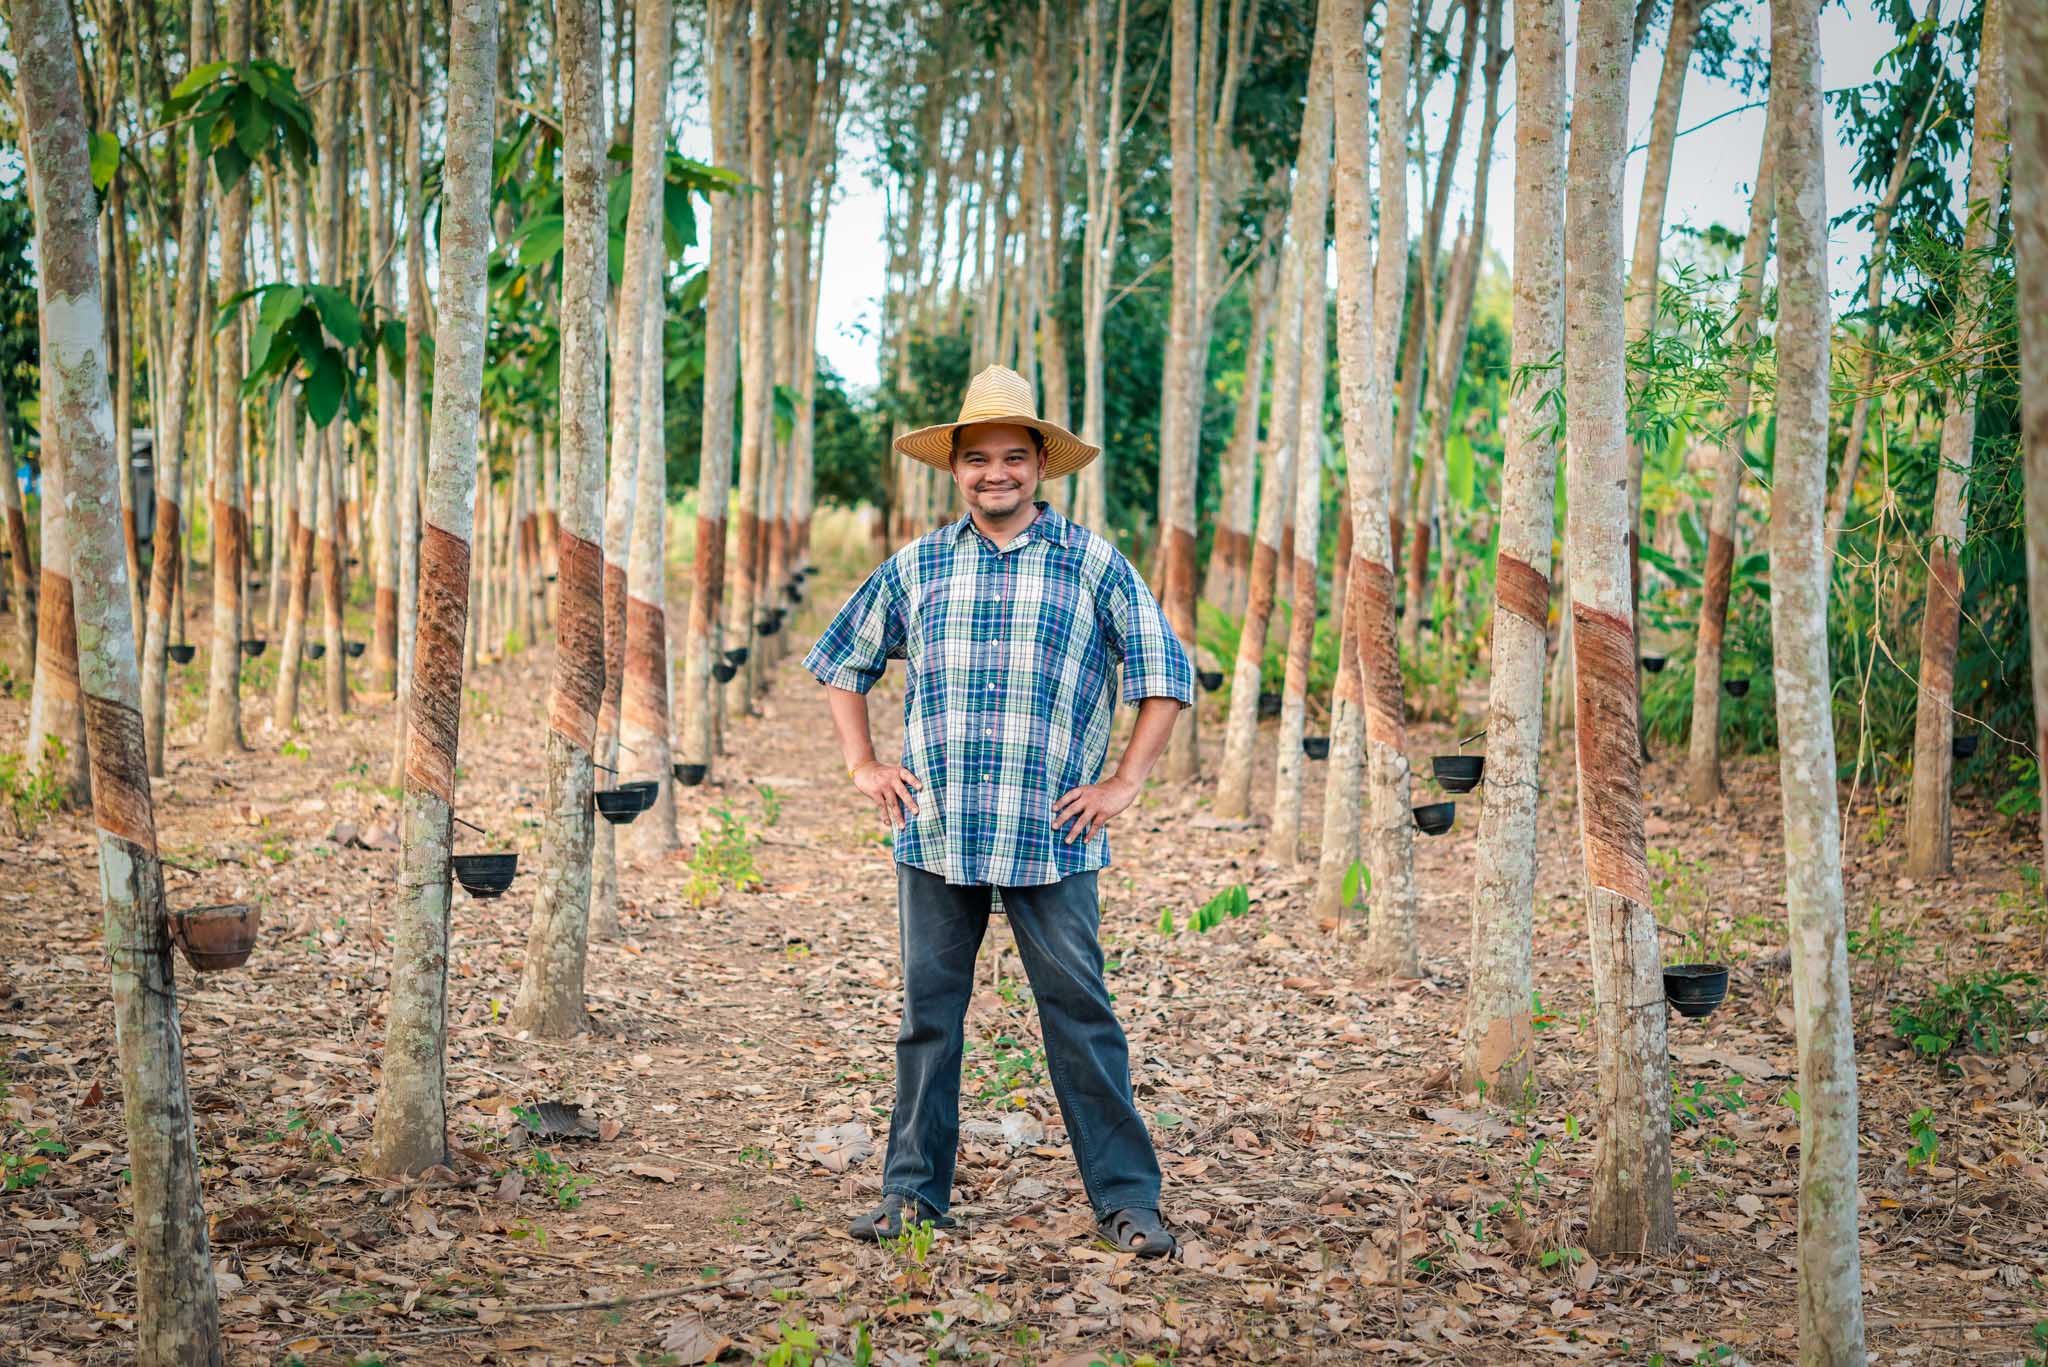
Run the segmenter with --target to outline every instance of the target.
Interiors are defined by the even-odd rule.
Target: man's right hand
[[[893,831],[906,825],[918,813],[912,790],[921,788],[921,782],[906,768],[876,760],[871,760],[855,769],[851,777],[857,789],[876,804]]]

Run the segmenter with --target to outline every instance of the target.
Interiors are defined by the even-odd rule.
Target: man
[[[972,381],[958,419],[898,438],[896,451],[952,473],[969,514],[897,550],[847,601],[804,661],[824,686],[853,786],[880,809],[893,830],[906,1005],[897,1044],[897,1093],[884,1167],[882,1204],[852,1222],[854,1238],[894,1238],[908,1217],[949,1227],[965,1014],[994,889],[999,891],[1039,1006],[1049,1070],[1087,1194],[1102,1232],[1121,1250],[1162,1257],[1176,1246],[1159,1215],[1160,1170],[1146,1126],[1133,1101],[1126,1041],[1103,982],[1096,877],[1110,859],[1105,826],[1132,803],[1193,691],[1190,661],[1141,577],[1111,543],[1032,498],[1038,483],[1084,467],[1100,450],[1036,416],[1029,383],[1013,371],[991,366]],[[907,661],[905,736],[901,764],[874,757],[865,696],[893,657]],[[1122,666],[1122,698],[1140,711],[1115,773],[1097,782],[1109,745],[1115,667]]]

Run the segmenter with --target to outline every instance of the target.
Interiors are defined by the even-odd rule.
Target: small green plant
[[[1236,884],[1221,891],[1195,912],[1189,923],[1190,928],[1205,934],[1222,923],[1227,918],[1236,918],[1245,915],[1249,908],[1248,890],[1244,884]]]
[[[47,1172],[50,1158],[63,1156],[69,1150],[48,1127],[29,1128],[16,1122],[10,1122],[10,1132],[0,1150],[0,1191],[17,1191],[35,1186]]]
[[[1744,1080],[1739,1074],[1711,1088],[1704,1082],[1695,1081],[1688,1091],[1674,1075],[1671,1111],[1671,1129],[1675,1132],[1700,1124],[1723,1113],[1746,1109],[1747,1103],[1740,1090]]]
[[[986,1059],[985,1063],[967,1060],[963,1066],[977,1086],[976,1095],[984,1100],[1015,1098],[1016,1104],[1024,1104],[1023,1094],[1043,1082],[1045,1058],[1042,1049],[1025,1044],[1005,1033],[985,1042],[967,1041],[964,1052],[969,1055],[979,1055]]]
[[[781,797],[771,785],[759,784],[756,789],[762,804],[762,824],[766,827],[775,827],[779,822],[783,806]]]
[[[558,1159],[547,1149],[535,1149],[528,1156],[522,1169],[561,1210],[574,1210],[582,1204],[584,1190],[591,1185],[591,1179],[576,1173],[570,1165]]]
[[[1652,882],[1652,903],[1660,926],[1679,935],[1678,946],[1666,957],[1669,963],[1727,963],[1732,961],[1734,933],[1726,924],[1717,925],[1715,910],[1706,888],[1705,866],[1665,848],[1652,848],[1648,854],[1656,872]]]
[[[278,1142],[294,1134],[301,1134],[306,1142],[309,1153],[316,1153],[324,1147],[337,1157],[343,1153],[341,1141],[333,1132],[312,1124],[306,1113],[297,1108],[287,1110],[283,1129],[272,1128],[265,1131],[264,1137],[267,1142]]]
[[[2044,1020],[2044,1004],[2036,991],[2038,980],[2033,973],[1986,971],[1959,977],[1937,985],[1933,994],[1916,1003],[1894,1006],[1891,1016],[1894,1033],[1908,1041],[1914,1050],[1931,1059],[1943,1060],[1959,1046],[1989,1056],[2003,1053],[2016,1037],[2033,1029]]]
[[[714,901],[726,890],[743,891],[761,884],[762,880],[755,866],[754,848],[759,839],[724,805],[711,809],[720,824],[718,830],[701,835],[690,865],[692,873],[683,890],[684,901],[693,906],[704,906]]]
[[[1912,1143],[1906,1154],[1908,1169],[1932,1164],[1939,1148],[1939,1137],[1933,1126],[1934,1111],[1924,1106],[1912,1112],[1908,1119],[1908,1128]]]
[[[48,817],[56,812],[62,801],[61,765],[68,751],[63,742],[54,735],[46,738],[43,763],[30,768],[22,754],[11,753],[0,756],[0,801],[4,801],[17,838],[25,840],[32,837]]]
[[[904,1265],[907,1281],[915,1285],[922,1285],[930,1279],[929,1258],[935,1240],[936,1228],[931,1220],[913,1219],[905,1222],[901,1233],[893,1239],[886,1241],[889,1249]]]
[[[1157,927],[1159,935],[1169,937],[1177,933],[1178,928],[1170,905],[1163,905],[1160,910],[1160,916]]]
[[[759,1360],[765,1367],[811,1367],[817,1360],[820,1350],[820,1336],[808,1326],[807,1321],[800,1317],[793,1322],[778,1321],[778,1339],[776,1345]]]
[[[280,754],[284,757],[304,761],[311,757],[310,749],[287,737],[280,746]]]
[[[1362,861],[1353,860],[1344,874],[1341,887],[1341,905],[1348,910],[1362,911],[1367,908],[1372,886],[1372,874]]]

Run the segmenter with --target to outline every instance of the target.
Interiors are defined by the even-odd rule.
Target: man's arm
[[[879,761],[874,757],[866,694],[826,684],[828,704],[849,773],[857,789],[876,804],[893,831],[906,824],[918,811],[910,790],[921,787],[921,783],[907,768]]]
[[[1055,829],[1072,818],[1065,843],[1090,839],[1114,817],[1130,806],[1142,789],[1143,783],[1164,748],[1184,704],[1171,696],[1153,696],[1142,699],[1130,739],[1111,777],[1067,791],[1053,806],[1053,825]]]

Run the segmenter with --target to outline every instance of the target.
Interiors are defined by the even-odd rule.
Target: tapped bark
[[[64,620],[75,623],[70,699],[90,735],[93,803],[134,1216],[130,1251],[135,1287],[135,1360],[149,1367],[222,1362],[222,1346],[190,1102],[186,1094],[172,957],[152,808],[117,487],[124,461],[115,451],[85,106],[79,84],[70,7],[59,0],[17,0],[11,36],[28,150],[38,257],[42,355],[41,421],[46,485],[46,516],[63,505],[62,570],[77,583],[44,581],[43,612],[52,611],[51,594],[62,593]]]
[[[606,264],[606,131],[601,84],[602,16],[598,0],[556,0],[555,31],[564,91],[562,338],[560,373],[561,444],[557,645],[548,708],[546,812],[536,896],[519,992],[510,1017],[513,1027],[551,1038],[575,1034],[588,1027],[584,996],[594,822],[592,753],[604,680],[602,551],[605,447],[604,373]]]
[[[4,480],[0,480],[0,489],[4,489],[4,504],[10,577],[13,596],[12,608],[19,647],[25,667],[33,679],[37,652],[37,603],[26,518],[8,422],[4,389],[0,389],[0,460],[4,460]]]
[[[776,0],[751,0],[749,7],[747,144],[750,182],[757,188],[746,204],[748,236],[743,285],[744,307],[741,371],[742,408],[736,520],[737,557],[730,614],[732,645],[748,652],[726,690],[726,705],[735,716],[752,714],[764,639],[757,632],[758,600],[763,558],[762,485],[766,466],[771,465],[773,364],[770,291],[773,277],[774,221],[770,55],[780,8]]]
[[[1500,1104],[1515,1105],[1529,1095],[1534,1083],[1532,936],[1544,678],[1555,522],[1554,492],[1557,455],[1533,385],[1510,393],[1496,561],[1484,792],[1476,859],[1468,992],[1463,1028],[1463,1085]],[[1563,347],[1565,30],[1563,0],[1516,0],[1514,23],[1517,75],[1514,223],[1513,367],[1547,364]]]
[[[490,242],[489,208],[498,12],[493,5],[457,5],[451,9],[440,250],[442,294],[436,335],[432,445],[421,556],[421,602],[401,825],[400,892],[378,1102],[366,1168],[382,1176],[412,1174],[447,1161],[445,1066],[452,812],[462,691],[462,653],[468,613],[469,530],[472,521],[486,335],[485,288]]]
[[[652,778],[657,784],[657,801],[632,824],[621,829],[629,850],[640,859],[657,858],[677,848],[675,796],[670,756],[665,522],[667,512],[663,436],[663,348],[665,251],[658,231],[649,245],[646,282],[641,309],[639,450],[629,575],[624,671],[620,717],[621,744],[630,752],[630,762],[619,767],[641,779]]]
[[[212,623],[204,752],[213,758],[246,749],[242,732],[240,687],[243,566],[247,556],[248,526],[241,467],[243,331],[240,305],[216,331],[214,357],[217,422],[213,430],[209,513],[212,569]],[[246,285],[246,251],[252,190],[250,177],[245,174],[225,197],[220,224],[220,297],[224,302],[240,294]],[[250,52],[250,0],[236,0],[230,7],[225,57],[230,61],[247,62]]]
[[[1865,1361],[1858,1219],[1858,1094],[1846,936],[1827,619],[1829,577],[1823,535],[1829,438],[1830,338],[1833,315],[1828,287],[1824,125],[1818,0],[1776,0],[1772,8],[1772,76],[1784,155],[1775,186],[1780,239],[1777,357],[1777,435],[1770,502],[1772,638],[1785,847],[1785,887],[1798,1054],[1800,1153],[1798,1260],[1799,1356],[1806,1367],[1860,1367]]]
[[[1709,511],[1707,557],[1695,649],[1695,672],[1687,767],[1687,799],[1703,809],[1720,796],[1720,715],[1722,692],[1723,642],[1735,550],[1741,485],[1748,468],[1745,457],[1752,403],[1751,358],[1756,342],[1763,295],[1763,275],[1775,213],[1777,164],[1779,144],[1777,106],[1774,100],[1767,113],[1742,261],[1742,282],[1732,346],[1745,361],[1737,366],[1727,389],[1725,430],[1717,449],[1713,496]]]
[[[372,631],[367,654],[370,690],[383,693],[394,693],[397,662],[398,605],[396,586],[396,482],[393,477],[400,444],[397,428],[399,409],[388,349],[375,346],[376,481],[369,547],[373,578]],[[366,213],[373,302],[380,316],[388,316],[392,307],[390,220],[384,200],[384,168],[389,156],[379,150],[376,88],[377,74],[366,65],[356,73],[365,166]],[[372,0],[357,0],[357,28],[367,49],[372,22]]]
[[[1644,839],[1630,561],[1623,280],[1612,264],[1619,259],[1632,10],[1629,0],[1589,0],[1580,7],[1566,206],[1566,307],[1567,502],[1580,826],[1589,895],[1589,933],[1598,1041],[1598,1138],[1586,1239],[1595,1255],[1660,1253],[1671,1246],[1676,1234],[1670,1177],[1669,1067],[1659,933],[1652,913]]]
[[[1972,466],[1981,357],[1972,358],[1950,398],[1941,429],[1940,463],[1926,559],[1929,567],[1922,623],[1912,778],[1908,810],[1907,873],[1920,878],[1945,875],[1952,871],[1951,831],[1953,783],[1954,674],[1964,586],[1959,558],[1968,531],[1968,483]],[[1964,276],[1957,318],[1964,350],[1981,347],[1988,286],[1976,258],[1991,238],[2004,185],[2004,149],[2007,142],[2005,0],[1986,0],[1983,16],[1964,241]]]
[[[1160,601],[1167,618],[1191,659],[1196,651],[1193,586],[1195,546],[1194,509],[1199,437],[1184,430],[1192,415],[1185,393],[1202,383],[1206,358],[1194,355],[1197,278],[1197,0],[1173,0],[1171,11],[1170,91],[1171,183],[1171,271],[1169,315],[1160,383]],[[1159,773],[1169,781],[1186,782],[1199,770],[1195,719],[1200,708],[1191,708],[1168,742]]]

